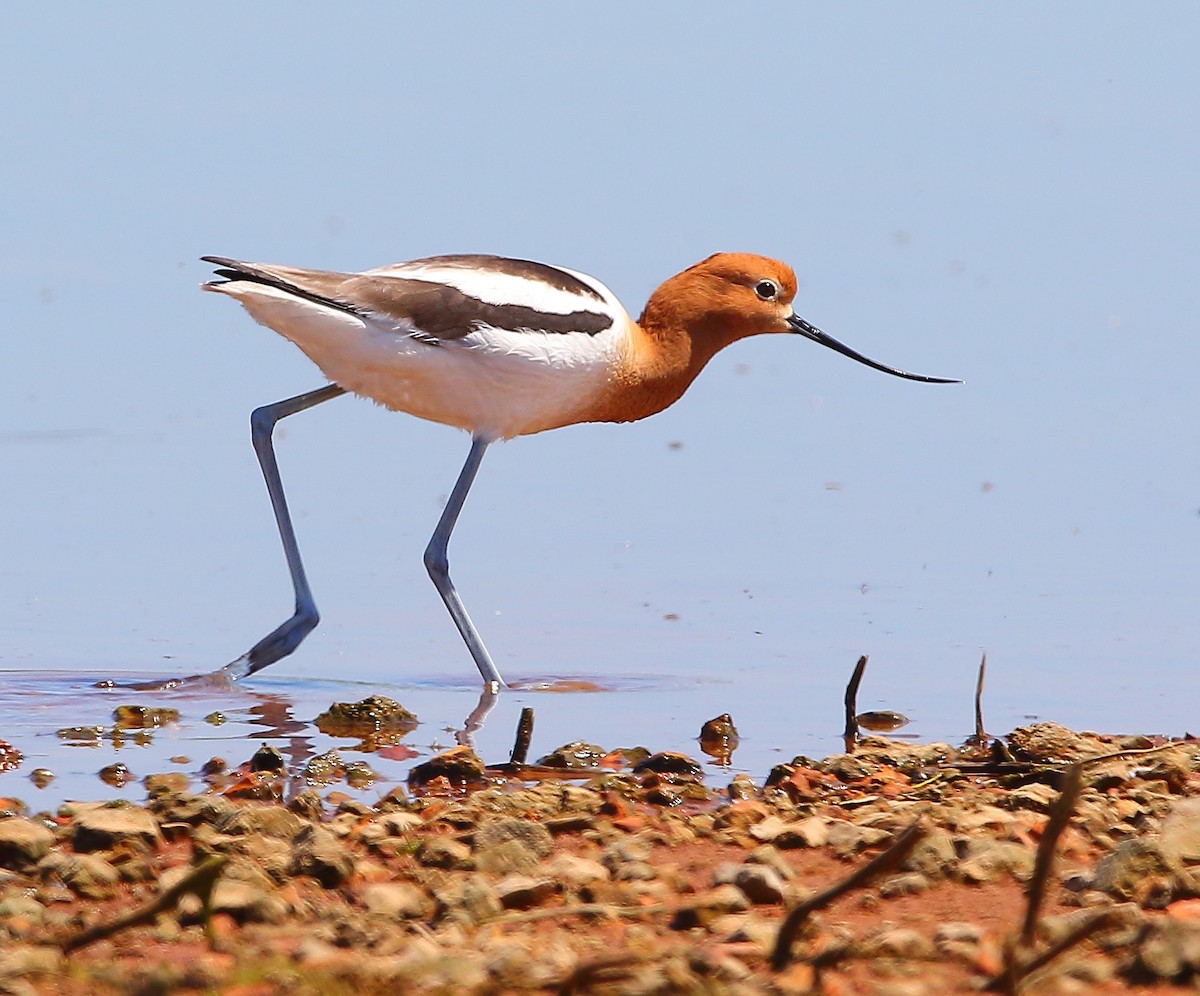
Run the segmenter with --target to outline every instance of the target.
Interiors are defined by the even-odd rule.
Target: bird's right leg
[[[252,647],[247,653],[225,666],[224,673],[234,680],[248,676],[291,654],[319,622],[319,616],[306,577],[282,485],[272,441],[274,427],[280,419],[307,409],[345,393],[345,389],[334,383],[319,389],[257,409],[251,415],[252,442],[262,470],[282,542],[295,593],[295,609],[292,616]]]

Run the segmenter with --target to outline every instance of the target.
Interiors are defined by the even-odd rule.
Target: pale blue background
[[[757,775],[775,755],[835,749],[842,687],[857,655],[872,654],[862,703],[909,712],[921,736],[964,737],[979,652],[990,653],[989,724],[999,733],[1028,714],[1101,729],[1195,731],[1200,484],[1197,315],[1200,7],[1090,3],[860,4],[359,5],[341,13],[320,4],[23,5],[8,12],[0,66],[0,294],[2,301],[0,668],[187,674],[225,664],[288,614],[291,593],[246,426],[250,409],[322,383],[306,358],[225,300],[199,293],[205,253],[348,270],[447,251],[490,251],[552,261],[598,275],[636,312],[657,281],[717,249],[777,254],[798,269],[801,315],[882,362],[968,381],[952,388],[896,381],[798,339],[757,339],[722,353],[677,407],[637,426],[575,428],[492,448],[450,550],[456,578],[505,675],[618,676],[618,694],[505,697],[480,741],[489,759],[503,760],[520,704],[538,707],[537,747],[572,737],[684,747],[710,715],[731,710],[746,740],[738,760]],[[436,730],[462,719],[474,697],[474,670],[422,569],[419,557],[468,444],[463,435],[345,398],[284,423],[278,449],[324,624],[270,679],[385,681]]]

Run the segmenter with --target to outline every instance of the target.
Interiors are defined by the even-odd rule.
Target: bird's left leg
[[[483,678],[486,688],[496,692],[504,683],[466,609],[450,577],[447,550],[450,537],[490,440],[476,435],[472,440],[468,456],[451,493],[424,555],[424,563],[433,582],[447,607]]]

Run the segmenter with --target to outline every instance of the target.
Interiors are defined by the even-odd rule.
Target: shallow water
[[[943,387],[898,381],[793,337],[761,337],[724,350],[672,409],[636,425],[568,428],[489,450],[450,547],[453,576],[503,674],[593,679],[611,690],[592,694],[506,692],[475,739],[486,760],[506,760],[521,705],[537,708],[534,755],[574,738],[691,751],[702,721],[729,711],[743,734],[733,765],[760,778],[776,759],[838,750],[844,685],[859,655],[871,655],[859,705],[911,716],[907,733],[956,741],[970,733],[976,666],[988,651],[987,726],[1003,732],[1030,715],[1105,731],[1195,732],[1200,636],[1200,419],[1196,419],[1195,248],[1200,135],[1177,110],[1196,103],[1195,6],[1150,15],[1113,5],[1029,7],[1019,19],[1000,8],[880,8],[871,19],[795,5],[775,12],[774,35],[809,40],[805,72],[764,56],[758,20],[687,18],[644,4],[639,19],[531,25],[510,12],[397,6],[360,39],[366,55],[330,74],[326,34],[257,6],[239,11],[241,30],[182,7],[166,17],[31,5],[28,36],[55,37],[62,59],[25,45],[0,64],[24,99],[10,108],[23,153],[0,160],[9,250],[0,277],[6,306],[0,420],[0,733],[29,759],[0,777],[0,794],[112,796],[94,772],[119,754],[140,775],[184,754],[190,771],[218,749],[242,761],[261,738],[327,744],[310,721],[331,700],[391,693],[423,719],[410,744],[449,743],[477,702],[476,673],[421,566],[421,554],[468,447],[465,436],[345,398],[286,420],[276,432],[282,473],[323,622],[295,655],[232,691],[136,697],[179,704],[183,719],[144,747],[64,747],[53,730],[106,723],[120,696],[87,688],[110,674],[177,677],[222,668],[287,614],[292,596],[246,424],[251,409],[321,385],[310,362],[231,303],[200,292],[206,252],[349,270],[440,252],[483,250],[544,259],[597,274],[635,313],[659,280],[720,248],[768,252],[796,266],[799,314],[878,361],[967,382]],[[491,88],[445,67],[485,63],[507,50],[508,84]],[[272,701],[299,726],[284,737],[254,719]],[[51,788],[35,791],[25,777],[39,763],[60,771]],[[395,37],[425,38],[397,71]],[[362,94],[387,94],[396,127],[379,129],[380,103]],[[213,97],[215,61],[227,92],[251,95],[234,102]],[[314,142],[313,120],[338,120],[337,134]],[[215,708],[232,718],[220,729],[201,722]],[[617,49],[628,72],[607,72]]]

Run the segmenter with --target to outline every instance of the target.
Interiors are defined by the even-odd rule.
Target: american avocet
[[[798,286],[792,269],[778,260],[747,254],[720,252],[667,280],[652,295],[636,323],[606,286],[584,273],[535,262],[484,255],[445,255],[396,264],[358,273],[329,272],[203,256],[223,279],[203,286],[238,299],[254,319],[290,339],[315,362],[331,383],[313,391],[254,410],[251,420],[253,441],[269,492],[295,591],[295,614],[226,668],[235,678],[251,674],[292,653],[320,619],[302,565],[273,449],[272,430],[279,420],[350,391],[390,408],[469,431],[470,450],[427,548],[423,560],[490,691],[503,683],[449,576],[447,545],[485,451],[491,442],[583,422],[629,422],[657,413],[675,402],[716,352],[741,338],[764,333],[797,333],[874,368],[906,379],[935,383],[957,382],[904,372],[865,357],[797,316],[791,306]]]

